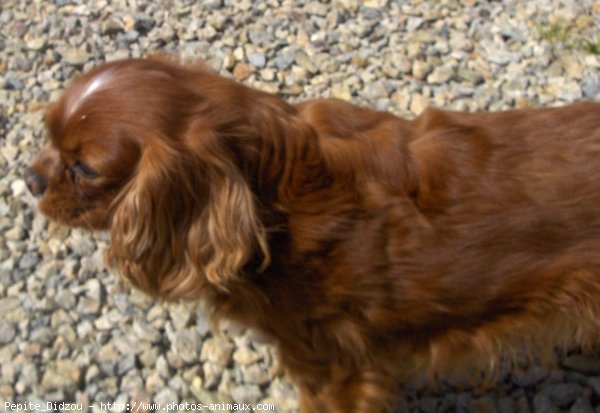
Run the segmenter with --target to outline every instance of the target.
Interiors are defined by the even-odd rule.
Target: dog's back
[[[499,355],[525,348],[542,357],[550,355],[555,346],[590,345],[598,340],[600,329],[600,196],[600,104],[582,103],[560,108],[470,114],[430,109],[411,122],[334,101],[334,114],[345,113],[362,119],[364,129],[350,129],[359,122],[350,115],[345,122],[322,111],[329,101],[317,101],[301,107],[305,117],[319,129],[325,158],[334,166],[346,164],[353,177],[361,204],[372,218],[344,234],[343,252],[335,255],[340,261],[330,268],[331,289],[344,292],[364,305],[363,313],[368,325],[384,341],[405,343],[400,352],[417,355],[414,367],[432,369],[453,366],[462,357],[492,365]],[[374,120],[371,132],[364,112]]]

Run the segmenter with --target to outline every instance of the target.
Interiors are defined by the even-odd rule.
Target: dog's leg
[[[329,381],[323,383],[314,390],[303,387],[299,388],[300,413],[320,413],[324,412],[335,413],[392,413],[395,387],[393,382],[385,374],[368,370],[346,370],[336,369]]]

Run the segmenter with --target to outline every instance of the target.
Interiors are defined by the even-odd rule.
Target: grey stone
[[[157,348],[156,347],[152,347],[148,349],[147,349],[140,354],[139,357],[140,361],[144,366],[148,368],[154,368],[157,361],[159,353]]]
[[[316,73],[318,71],[318,67],[314,63],[312,59],[303,51],[299,49],[294,55],[294,60],[296,64],[303,68],[307,71],[312,74]]]
[[[157,305],[159,304],[153,306],[148,310],[146,314],[146,318],[148,322],[158,321],[165,318],[167,313],[167,310],[161,305]],[[130,303],[129,297],[127,296],[126,296],[129,303]]]
[[[15,338],[16,332],[15,328],[12,324],[5,320],[0,319],[0,345],[8,344],[9,343]]]
[[[591,377],[588,379],[588,383],[597,396],[600,396],[600,377]]]
[[[37,252],[32,251],[25,253],[20,259],[18,265],[19,268],[23,270],[30,270],[36,266],[40,260],[39,254]]]
[[[26,233],[25,229],[21,226],[15,226],[4,233],[4,235],[7,240],[16,241],[23,240],[25,237]]]
[[[582,389],[580,385],[575,383],[558,383],[554,384],[550,384],[543,387],[543,394],[549,397],[552,402],[559,407],[565,407],[569,405],[574,402],[581,393]]]
[[[456,400],[456,406],[455,408],[457,413],[464,413],[468,412],[468,406],[469,406],[472,399],[472,395],[468,393],[461,393],[457,395]]]
[[[128,30],[121,38],[125,45],[129,45],[134,43],[138,41],[140,37],[140,33],[136,30]]]
[[[255,385],[241,385],[237,386],[231,390],[231,396],[233,400],[237,403],[250,404],[256,404],[260,400],[263,395],[259,387]]]
[[[47,43],[47,38],[45,37],[37,37],[26,41],[26,45],[28,49],[35,51],[40,51],[46,47]]]
[[[501,397],[498,401],[497,405],[498,409],[498,413],[513,413],[517,411],[516,403],[514,399],[510,397],[506,396],[507,397]]]
[[[147,323],[142,320],[135,320],[132,329],[136,338],[141,341],[144,341],[152,343],[157,343],[161,341],[162,336],[159,330],[152,325]]]
[[[10,322],[17,323],[21,321],[27,317],[27,314],[23,308],[20,300],[16,297],[7,297],[0,299],[0,313],[5,321]]]
[[[489,397],[484,397],[475,399],[470,402],[468,410],[469,413],[495,413],[498,411],[495,403],[493,399]]]
[[[568,357],[567,357],[562,361],[561,365],[566,368],[588,375],[600,375],[600,359],[588,357],[580,355],[573,355]]]
[[[252,365],[242,366],[241,368],[243,381],[250,384],[255,384],[260,386],[264,385],[269,382],[270,378],[268,371],[264,369],[265,368],[258,364],[250,364]]]
[[[146,347],[144,342],[136,339],[129,334],[115,334],[112,342],[121,354],[132,354],[136,355],[141,353]]]
[[[248,32],[248,36],[251,42],[256,45],[264,47],[270,44],[274,41],[273,37],[269,30],[265,26],[261,25],[255,25],[250,28]]]
[[[145,379],[145,387],[148,392],[152,394],[156,394],[166,386],[164,381],[157,372],[151,369],[149,375]]]
[[[119,33],[125,32],[124,31],[124,27],[121,21],[114,19],[110,19],[105,22],[104,23],[102,27],[102,31],[104,35],[113,36]]]
[[[223,366],[217,363],[211,362],[203,362],[203,368],[204,384],[205,388],[212,389],[216,387],[220,382],[223,371]]]
[[[328,11],[328,7],[324,4],[317,1],[312,1],[305,5],[304,9],[307,13],[316,15],[321,17],[326,16]]]
[[[539,383],[548,377],[549,373],[546,368],[536,366],[532,366],[524,370],[518,370],[512,373],[511,379],[517,386],[522,387],[526,387],[535,385]]]
[[[583,94],[586,99],[595,100],[600,92],[600,83],[592,78],[588,78],[583,82],[582,86],[582,90]]]
[[[81,370],[70,360],[56,360],[56,361],[49,363],[45,368],[41,383],[42,388],[47,391],[49,390],[64,389],[72,389],[78,386],[81,375]]]
[[[432,68],[430,64],[425,61],[421,60],[415,60],[413,64],[412,65],[412,72],[413,76],[417,79],[424,80],[429,73],[431,72]]]
[[[86,315],[95,314],[99,314],[101,310],[102,306],[102,293],[101,286],[100,282],[96,279],[91,279],[86,282],[85,287],[85,295],[80,298],[78,304],[77,308],[82,314]]]
[[[232,399],[226,395],[213,391],[209,391],[205,389],[201,388],[194,387],[192,391],[195,398],[202,401],[206,404],[217,404],[217,405],[225,403],[226,404],[232,402]]]
[[[190,328],[176,332],[173,342],[173,349],[182,359],[185,363],[192,363],[197,361],[200,347],[201,345],[201,340],[200,336],[194,328]]]
[[[574,404],[570,407],[569,413],[594,413],[594,409],[592,406],[590,399],[586,397],[578,397]]]
[[[71,290],[61,289],[56,293],[55,300],[59,307],[66,309],[72,309],[75,305],[76,299]]]
[[[548,396],[541,393],[535,395],[533,403],[533,413],[560,413],[560,409],[553,404]]]
[[[421,412],[426,413],[436,413],[437,411],[437,407],[439,403],[439,399],[436,397],[425,396],[427,397],[422,397],[419,402],[419,407]]]
[[[295,59],[295,52],[294,48],[290,47],[286,47],[277,53],[275,57],[274,63],[278,70],[286,70],[291,66]]]
[[[246,365],[251,364],[257,361],[261,358],[261,355],[255,351],[253,351],[248,345],[244,345],[237,348],[233,354],[233,359],[236,364],[242,365]]]
[[[156,23],[154,19],[146,15],[140,14],[135,17],[134,29],[141,34],[144,35],[151,31],[154,27]]]
[[[386,98],[390,95],[393,90],[385,81],[376,81],[371,84],[365,88],[363,94],[366,98],[374,100],[382,98]]]
[[[134,354],[126,354],[120,356],[116,365],[116,373],[121,376],[135,368],[135,359]]]
[[[4,78],[3,81],[3,88],[8,90],[19,91],[24,89],[24,85],[22,80],[15,74],[8,73]]]
[[[455,71],[453,67],[446,65],[435,67],[433,71],[427,77],[427,82],[433,84],[437,84],[446,83],[452,79],[455,75]]]
[[[248,59],[249,63],[258,68],[264,68],[266,64],[266,58],[264,53],[260,52],[255,52],[248,55]]]
[[[22,365],[20,369],[19,380],[26,388],[32,388],[38,384],[39,378],[39,373],[37,368],[34,363],[29,362],[24,365]]]
[[[144,384],[142,377],[137,369],[130,369],[129,371],[125,372],[121,380],[120,390],[126,393],[130,394],[134,392],[139,389],[142,389]]]
[[[171,320],[176,330],[180,330],[186,328],[190,322],[192,318],[193,310],[187,303],[176,303],[168,306],[169,317]]]
[[[206,313],[203,309],[197,309],[195,316],[196,323],[195,324],[197,332],[203,337],[210,331],[210,325],[208,317]]]
[[[79,49],[66,49],[62,54],[63,62],[69,65],[74,66],[82,66],[89,61],[91,57],[89,53],[83,50]]]
[[[90,256],[95,252],[96,248],[96,243],[92,238],[89,233],[86,233],[81,230],[73,230],[69,239],[67,244],[73,251],[77,255],[81,257]]]
[[[495,45],[489,45],[486,49],[487,54],[486,56],[489,60],[492,63],[503,66],[507,64],[516,59],[515,54]]]
[[[212,337],[204,341],[202,346],[200,358],[204,361],[208,361],[219,364],[224,366],[228,363],[233,352],[233,347],[230,342]]]
[[[518,413],[530,413],[531,409],[528,401],[526,397],[522,396],[517,398],[516,403],[516,408],[515,412]]]
[[[179,399],[176,393],[172,389],[168,388],[164,388],[158,392],[154,398],[154,402],[161,406],[166,406],[178,403]]]

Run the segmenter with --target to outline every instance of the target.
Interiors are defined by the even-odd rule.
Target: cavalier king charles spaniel
[[[522,358],[522,354],[551,357],[555,347],[592,346],[600,336],[600,104],[579,103],[561,108],[514,110],[495,113],[464,113],[429,109],[412,121],[337,100],[325,99],[293,104],[220,76],[201,65],[186,66],[166,59],[135,59],[106,63],[75,79],[47,114],[48,143],[24,177],[32,193],[41,197],[39,208],[49,219],[72,226],[111,231],[106,264],[138,289],[163,300],[205,300],[215,319],[228,319],[268,335],[278,347],[283,368],[299,390],[301,412],[391,412],[398,387],[416,373],[437,377],[445,371],[493,369],[499,360]]]

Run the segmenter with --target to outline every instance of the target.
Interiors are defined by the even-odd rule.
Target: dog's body
[[[107,64],[75,82],[49,114],[48,125],[52,141],[27,178],[33,193],[45,192],[40,208],[50,217],[68,224],[112,230],[108,262],[140,289],[165,299],[205,298],[217,318],[228,318],[268,334],[279,347],[283,366],[299,388],[302,412],[390,412],[396,384],[415,371],[436,372],[477,362],[486,369],[501,357],[526,351],[548,355],[555,346],[592,345],[600,332],[600,134],[600,104],[582,103],[563,108],[468,114],[429,109],[412,122],[335,100],[316,100],[294,105],[227,80],[201,68],[187,68],[159,61],[134,60]]]

